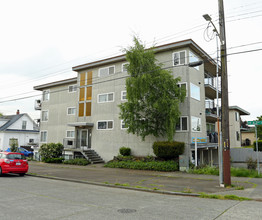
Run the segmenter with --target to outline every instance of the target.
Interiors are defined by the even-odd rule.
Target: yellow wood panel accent
[[[86,105],[86,116],[91,116],[91,102],[87,102]]]
[[[84,86],[85,84],[86,77],[86,73],[81,73],[80,76],[80,86]]]
[[[92,100],[92,87],[87,87],[86,90],[86,100]]]
[[[84,115],[84,103],[80,103],[79,106],[79,117],[83,117]]]
[[[88,71],[87,81],[87,85],[92,85],[92,71],[90,71],[89,73]]]
[[[85,88],[80,88],[79,102],[80,101],[84,101],[85,99]]]

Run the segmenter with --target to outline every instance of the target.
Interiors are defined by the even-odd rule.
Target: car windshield
[[[22,154],[8,154],[6,158],[9,159],[25,159],[25,156]]]

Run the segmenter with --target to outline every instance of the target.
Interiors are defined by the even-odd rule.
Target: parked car
[[[26,159],[24,154],[15,152],[0,152],[0,175],[4,174],[5,173],[15,173],[21,175],[19,176],[24,176],[28,171],[28,162]]]
[[[29,151],[21,147],[19,147],[18,150],[19,153],[23,153],[26,157],[31,156],[33,156],[34,153],[31,151]],[[11,152],[11,149],[9,148],[5,151],[7,152]]]

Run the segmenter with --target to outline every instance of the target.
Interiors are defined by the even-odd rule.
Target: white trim
[[[97,103],[104,103],[110,102],[114,102],[115,97],[114,99],[115,95],[114,92],[111,92],[107,93],[102,93],[97,95]],[[106,101],[102,101],[100,102],[99,100],[99,96],[103,96],[101,95],[107,95],[107,100]],[[108,97],[109,94],[113,94],[113,100],[110,100],[109,102]]]
[[[179,117],[180,123],[180,130],[176,130],[176,132],[188,132],[189,130],[189,123],[188,118],[190,117],[186,116],[181,116]],[[182,118],[187,118],[187,130],[182,130]]]
[[[48,102],[50,99],[50,89],[46,89],[48,90],[43,90],[42,95],[42,102]],[[44,93],[47,92],[48,92],[48,99],[44,99]]]
[[[75,85],[69,85],[68,88],[68,93],[75,93],[77,90],[77,84],[73,84]],[[70,91],[70,87],[73,87],[75,89],[72,91]]]
[[[113,130],[114,128],[114,120],[101,120],[97,121],[97,130]],[[98,123],[101,122],[106,122],[106,128],[104,129],[99,129],[98,127]],[[108,122],[112,122],[112,128],[108,128]]]
[[[107,76],[115,74],[115,65],[111,65],[113,66],[102,67],[104,68],[99,68],[98,73],[98,77],[104,77],[106,76],[101,76],[100,71],[104,69],[107,69],[108,71]],[[109,68],[112,67],[114,68],[114,70],[113,74],[110,74],[109,72]]]
[[[124,120],[121,120],[120,123],[120,129],[123,130],[127,130],[127,127],[124,128],[122,127]]]
[[[47,130],[43,130],[41,131],[40,132],[40,143],[47,143],[48,137],[48,131]],[[41,134],[41,133],[45,132],[46,132],[46,141],[42,141]]]
[[[186,85],[186,97],[188,97],[188,83],[186,82],[182,82],[178,83],[178,84],[181,89],[181,85],[184,84]]]
[[[75,115],[76,115],[76,107],[67,107],[67,114],[68,116]],[[69,114],[68,110],[69,112],[69,109],[75,109],[75,110],[74,114]]]
[[[177,51],[172,53],[172,62],[173,66],[178,66],[187,64],[187,59],[188,61],[187,56],[187,50],[180,50],[182,51]],[[180,55],[181,52],[185,52],[185,63],[183,64],[181,64],[181,60]],[[174,54],[175,54],[178,53],[179,55],[179,63],[175,65],[174,62]]]
[[[66,130],[66,138],[75,138],[75,130]],[[69,137],[68,134],[68,132],[74,132],[74,136],[73,137]]]
[[[124,66],[130,64],[127,62],[123,63],[122,62],[121,70],[122,72],[126,72],[128,71],[124,70]]]
[[[194,99],[194,100],[201,101],[201,90],[200,86],[198,86],[192,83],[190,83],[190,97]],[[192,97],[192,85],[198,88],[199,90],[199,99],[195,98],[197,97]]]
[[[121,92],[121,101],[127,101],[127,97],[126,99],[123,99],[123,93],[125,92],[126,93],[128,91],[124,90],[122,91]],[[125,96],[126,96],[126,95],[125,94]]]

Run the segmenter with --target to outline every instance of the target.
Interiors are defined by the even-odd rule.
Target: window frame
[[[121,92],[121,101],[127,101],[127,98],[124,99],[123,97],[125,96],[126,97],[127,92],[128,91],[124,90],[122,91]],[[126,93],[125,95],[123,94]]]
[[[75,138],[75,130],[66,130],[66,138]],[[70,136],[67,134],[71,132],[73,132],[74,135],[72,136]]]
[[[75,93],[77,90],[77,84],[73,84],[75,85],[69,85],[68,88],[68,93]],[[70,89],[70,88],[73,88],[71,92]]]
[[[49,111],[47,110],[42,110],[41,115],[41,122],[48,122],[49,118]],[[43,114],[45,111],[47,115],[46,119],[47,118],[46,120],[43,120]]]
[[[45,102],[46,102],[50,100],[50,90],[43,90],[42,95],[42,101]]]
[[[175,127],[176,131],[177,132],[188,132],[189,129],[187,128],[189,127],[188,124],[188,116],[181,116],[179,117],[180,123],[180,128],[178,131]],[[186,125],[187,129],[185,130],[181,129],[183,128],[183,122],[182,124],[183,120],[181,119],[186,118]]]
[[[184,84],[186,85],[186,96],[184,97],[188,97],[188,83],[186,82],[180,82],[176,84],[181,88],[181,85]]]
[[[120,121],[120,126],[121,130],[127,130],[129,128],[125,127],[123,129],[123,125],[125,125],[125,123],[123,119]]]
[[[97,103],[101,104],[102,103],[114,102],[115,100],[114,101],[115,97],[115,93],[114,92],[111,92],[107,93],[102,93],[97,95]],[[100,101],[99,96],[103,96],[101,95],[107,95],[107,98],[106,99],[108,100],[104,101]],[[109,101],[108,99],[109,95],[109,94],[113,94],[113,99]]]
[[[67,115],[71,116],[72,115],[76,115],[76,107],[68,107],[67,110]],[[69,110],[70,109],[74,109],[74,113],[73,114],[71,113],[70,115]]]
[[[48,131],[47,130],[44,130],[40,131],[40,142],[43,143],[47,143],[48,133]],[[42,133],[46,133],[45,139],[47,140],[42,140]]]
[[[200,61],[200,59],[195,53],[190,50],[189,51],[189,57],[188,55],[189,59],[188,58],[189,61],[187,62],[191,63]],[[199,66],[195,66],[194,68],[199,71]],[[191,58],[192,60],[193,61],[190,60]]]
[[[114,120],[101,120],[97,121],[97,130],[113,130],[114,128]],[[99,128],[98,124],[100,123],[98,122],[106,122],[106,128],[104,129]],[[112,128],[108,128],[108,122],[112,122]]]
[[[173,66],[179,66],[187,64],[187,50],[180,50],[182,51],[177,51],[172,53],[172,60]],[[181,62],[181,57],[180,53],[183,53],[181,52],[185,52],[185,61],[182,65]],[[175,54],[179,54],[179,63],[177,64],[175,64],[174,60],[175,62]]]
[[[112,65],[112,66],[102,67],[104,68],[99,68],[98,73],[98,77],[106,77],[112,75],[114,75],[115,74],[115,65]],[[108,71],[107,75],[101,76],[101,70],[105,70],[103,69],[107,69]],[[109,69],[112,67],[114,68],[114,70],[112,74],[109,73]]]
[[[27,125],[27,121],[23,120],[22,123],[22,130],[26,130]]]
[[[200,117],[192,116],[191,117],[191,132],[202,132],[202,127],[201,118]],[[193,118],[199,119],[200,125],[200,130],[199,131],[197,130],[193,130],[193,123],[192,122]]]
[[[127,68],[125,71],[124,66],[129,64],[127,61],[126,63],[122,63],[121,67],[121,71],[124,73],[128,72],[127,71]]]
[[[201,101],[201,90],[200,86],[195,85],[194,83],[190,83],[190,97],[195,100],[200,101]],[[191,92],[193,91],[192,86],[199,89],[199,100],[196,96],[192,96],[193,93]]]

